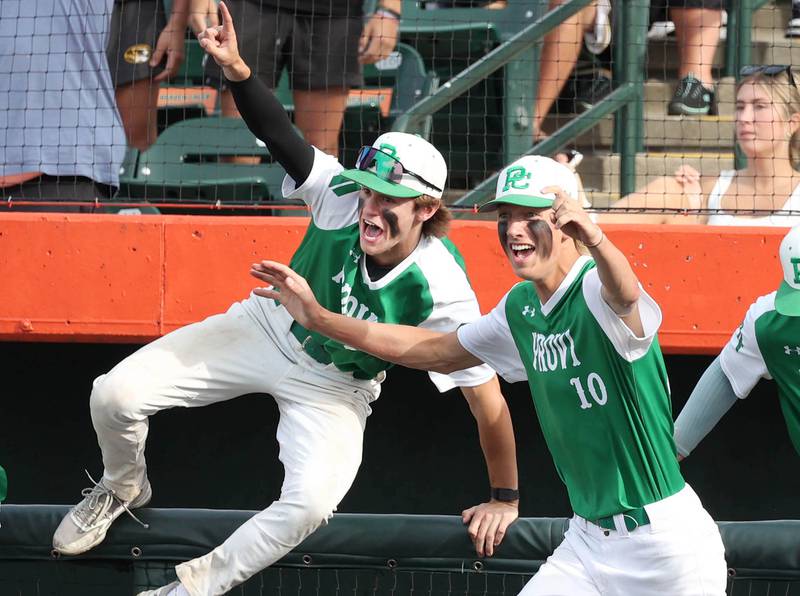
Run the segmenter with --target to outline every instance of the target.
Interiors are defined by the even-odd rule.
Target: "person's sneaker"
[[[604,69],[598,69],[579,70],[575,72],[566,83],[556,103],[556,111],[560,114],[578,114],[588,110],[612,91],[613,83],[610,72]]]
[[[690,73],[689,75],[680,81],[668,106],[668,115],[716,115],[717,111],[716,106],[716,100],[714,91],[703,86],[701,82]]]
[[[795,38],[800,37],[800,6],[798,11],[796,10],[793,2],[792,17],[788,23],[785,34],[785,38]]]
[[[676,29],[675,25],[673,21],[656,21],[651,24],[647,34],[647,39],[653,41],[663,40],[670,36],[674,36]]]
[[[190,596],[189,593],[178,580],[167,585],[157,589],[143,591],[137,594],[137,596]]]
[[[60,523],[53,536],[53,547],[58,553],[66,555],[76,555],[87,551],[103,541],[112,522],[125,512],[146,528],[147,526],[129,511],[145,505],[151,500],[152,490],[147,480],[136,498],[128,502],[120,500],[111,489],[105,486],[102,481],[96,482],[89,476],[94,486],[82,490],[83,500],[73,507]]]
[[[577,113],[590,110],[597,103],[611,93],[613,86],[613,82],[611,76],[605,72],[601,71],[596,71],[590,78],[579,78],[576,84],[575,93],[575,108]]]

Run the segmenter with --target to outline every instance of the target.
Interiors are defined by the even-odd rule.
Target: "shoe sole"
[[[693,108],[688,106],[682,105],[670,105],[668,109],[668,115],[676,116],[681,115],[711,115],[711,107],[697,108]]]

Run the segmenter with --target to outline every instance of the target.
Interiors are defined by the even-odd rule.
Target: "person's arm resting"
[[[730,383],[721,366],[718,356],[706,370],[698,382],[681,412],[675,424],[674,435],[677,451],[683,457],[687,457],[699,443],[714,427],[735,403],[738,399]]]
[[[474,387],[461,387],[478,427],[480,441],[487,467],[491,489],[510,489],[516,492],[518,485],[517,466],[514,434],[510,413],[502,393],[496,375],[490,381]],[[519,499],[505,500],[492,500],[469,508],[462,512],[462,520],[468,527],[468,533],[479,556],[493,556],[496,547],[502,542],[508,527],[518,516]]]

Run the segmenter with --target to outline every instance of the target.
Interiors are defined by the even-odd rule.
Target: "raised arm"
[[[638,336],[642,336],[644,332],[638,308],[638,301],[641,293],[638,280],[625,256],[606,236],[600,227],[592,221],[588,214],[577,201],[570,198],[559,187],[550,187],[541,190],[556,193],[556,199],[553,204],[553,218],[555,226],[560,229],[571,238],[579,240],[586,246],[596,263],[599,277],[602,285],[602,296],[605,301],[627,326]]]
[[[314,149],[295,130],[285,110],[272,92],[257,77],[253,76],[250,68],[239,55],[237,38],[231,16],[224,2],[220,2],[219,6],[222,17],[222,25],[208,28],[197,36],[202,47],[220,66],[224,75],[228,79],[237,108],[248,127],[254,135],[265,143],[271,154],[282,166],[298,186],[305,182],[313,166],[314,158]]]
[[[518,479],[514,433],[510,413],[506,402],[501,392],[497,377],[493,377],[489,382],[473,387],[462,387],[461,389],[477,424],[481,446],[486,463],[490,486],[494,488],[518,489]],[[462,511],[462,517],[479,556],[493,556],[495,547],[502,541],[508,527],[518,516],[518,499],[513,501],[492,500]]]
[[[351,347],[368,353],[387,361],[418,369],[446,374],[483,363],[460,345],[456,332],[443,333],[410,326],[375,323],[349,317],[329,311],[321,306],[304,278],[285,265],[271,261],[263,261],[252,265],[250,274],[271,286],[267,288],[255,288],[255,294],[281,302],[297,322],[307,329],[315,331]]]

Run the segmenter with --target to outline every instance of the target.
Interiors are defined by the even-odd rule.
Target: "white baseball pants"
[[[523,596],[725,596],[727,569],[722,541],[717,526],[702,506],[695,492],[687,484],[681,492],[645,507],[651,523],[629,532],[621,519],[617,530],[607,531],[577,515],[572,518],[564,540],[519,594]]]
[[[90,401],[92,418],[103,456],[104,482],[126,500],[136,495],[146,476],[144,450],[148,429],[148,417],[164,409],[176,407],[198,407],[256,392],[270,393],[277,402],[280,417],[277,430],[280,458],[286,473],[279,499],[238,528],[224,543],[205,556],[177,566],[178,577],[192,596],[219,596],[282,557],[328,519],[351,486],[361,461],[363,433],[371,402],[378,397],[380,387],[377,381],[360,381],[330,366],[321,365],[306,355],[288,329],[289,320],[259,298],[251,297],[247,302],[234,304],[227,312],[177,330],[145,346],[95,381]]]

